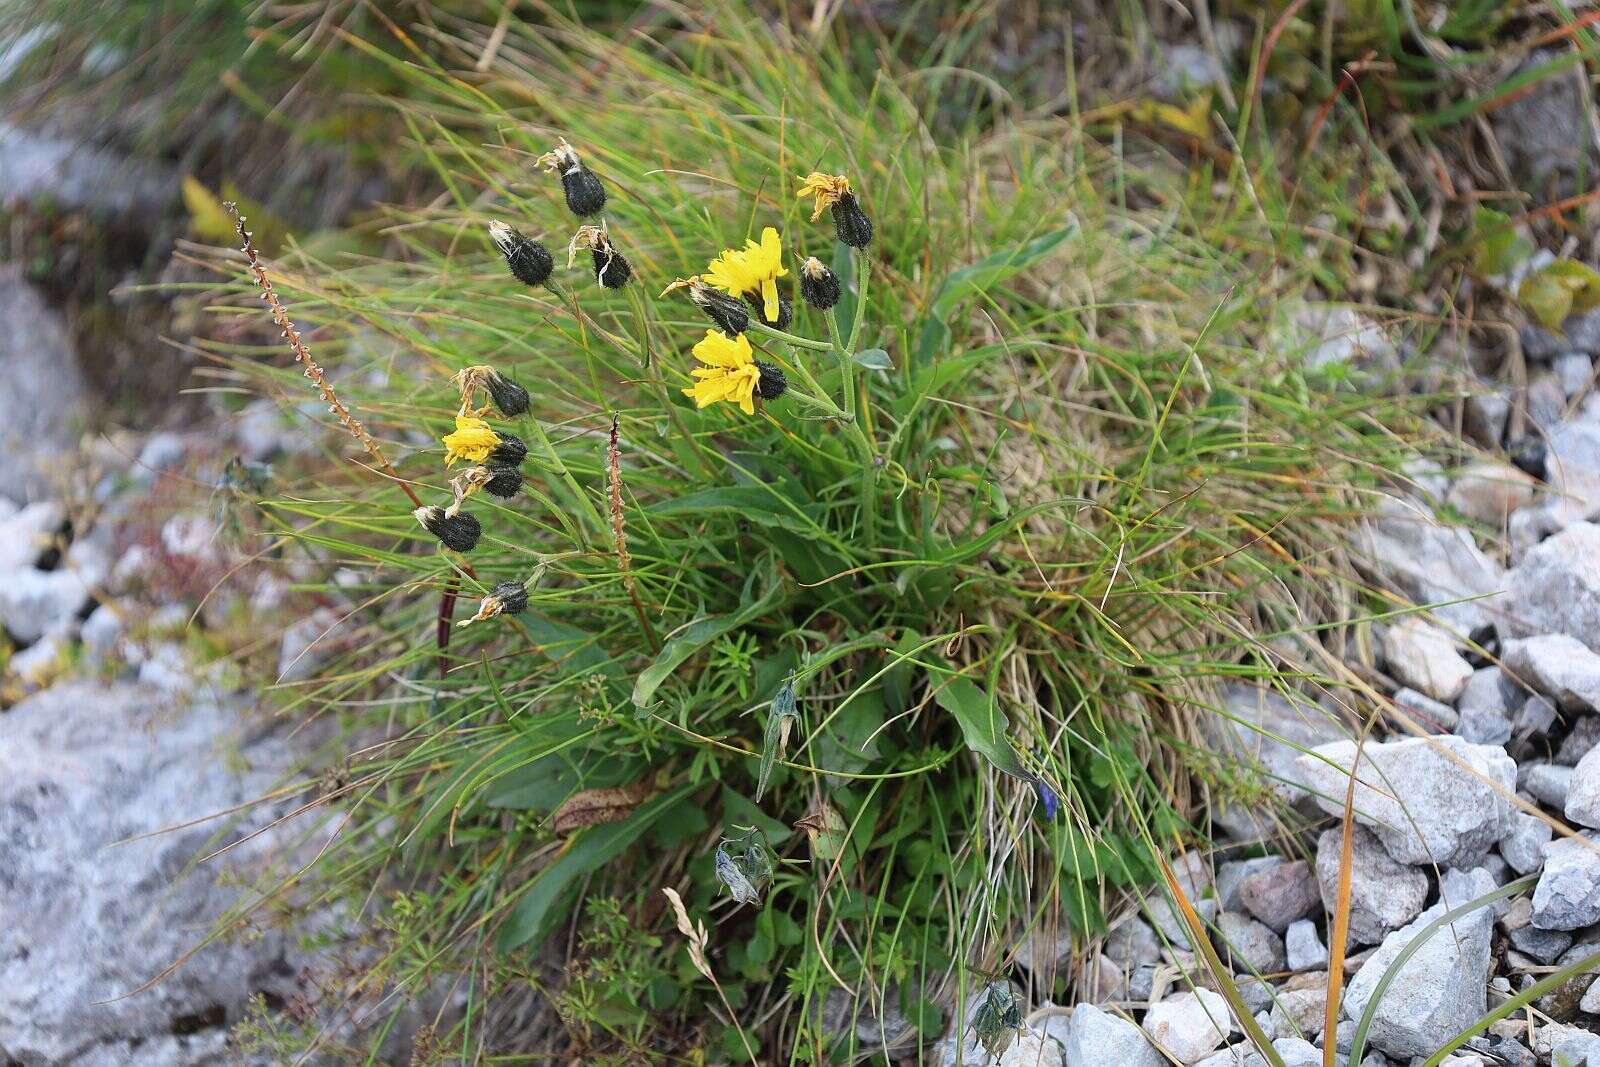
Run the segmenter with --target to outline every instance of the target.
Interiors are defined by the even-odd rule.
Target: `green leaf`
[[[1474,213],[1471,243],[1473,252],[1472,273],[1479,278],[1507,273],[1519,263],[1527,259],[1533,252],[1532,243],[1517,233],[1508,215],[1480,205]]]
[[[769,488],[758,486],[733,486],[702,490],[652,504],[645,511],[653,517],[666,518],[678,517],[695,518],[713,515],[729,515],[746,520],[756,525],[781,528],[804,534],[813,534],[820,528],[804,511],[786,502]]]
[[[991,697],[970,680],[958,675],[942,680],[930,678],[938,705],[956,718],[961,727],[966,745],[984,757],[998,769],[1021,780],[1031,782],[1032,778],[1023,768],[1017,755],[1006,736],[1009,723],[1003,712],[996,706]]]
[[[1600,275],[1586,265],[1562,258],[1528,276],[1518,288],[1517,299],[1539,323],[1552,330],[1558,330],[1567,315],[1587,311],[1600,305]]]
[[[646,802],[623,821],[591,827],[575,835],[561,854],[549,865],[532,878],[499,932],[497,942],[501,951],[508,951],[541,937],[564,915],[570,905],[569,892],[579,880],[619,856],[658,819],[690,793],[695,786],[686,785]]]
[[[946,278],[925,315],[916,353],[917,363],[926,362],[945,348],[951,336],[948,320],[959,303],[974,295],[986,292],[1011,277],[1037,264],[1058,246],[1078,232],[1077,222],[1073,220],[1069,225],[993,254],[975,264],[957,270]]]
[[[768,566],[769,589],[759,600],[749,604],[736,614],[701,618],[689,624],[667,641],[654,661],[638,676],[632,695],[637,717],[643,717],[652,702],[653,693],[683,663],[718,637],[762,615],[782,597],[783,585]]]
[[[854,354],[853,361],[860,366],[869,370],[886,371],[893,369],[893,363],[889,355],[884,349],[874,348],[861,351]]]

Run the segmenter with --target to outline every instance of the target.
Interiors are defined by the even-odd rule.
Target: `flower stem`
[[[834,347],[831,343],[813,340],[769,327],[752,317],[749,322],[748,329],[800,348],[822,351],[827,351]]]

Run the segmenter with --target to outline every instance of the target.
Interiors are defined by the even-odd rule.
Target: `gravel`
[[[1152,1046],[1142,1030],[1131,1021],[1090,1004],[1080,1004],[1074,1010],[1069,1020],[1062,1026],[1058,1017],[1053,1016],[1046,1021],[1046,1032],[1061,1042],[1066,1063],[1071,1067],[1081,1064],[1123,1065],[1127,1067],[1166,1067],[1167,1061]]]
[[[1241,902],[1249,913],[1279,935],[1294,921],[1315,913],[1320,905],[1317,883],[1310,865],[1304,860],[1288,862],[1281,861],[1253,873],[1241,880],[1238,891]]]
[[[1580,521],[1540,543],[1526,554],[1516,569],[1507,576],[1505,610],[1497,622],[1502,638],[1533,637],[1548,634],[1567,634],[1584,643],[1590,650],[1600,652],[1600,525]]]
[[[1218,916],[1217,924],[1223,943],[1222,947],[1230,957],[1235,971],[1242,974],[1256,973],[1261,974],[1280,972],[1287,967],[1284,941],[1270,927],[1246,915],[1225,911]]]
[[[1591,828],[1600,828],[1600,748],[1594,748],[1572,770],[1570,787],[1563,808],[1566,818],[1572,823]]]
[[[1529,813],[1519,811],[1513,815],[1511,831],[1500,841],[1499,852],[1514,871],[1521,875],[1526,875],[1538,869],[1543,861],[1542,849],[1552,839],[1553,831],[1547,822]]]
[[[1436,738],[1416,738],[1365,745],[1355,796],[1356,820],[1374,831],[1391,857],[1405,864],[1435,863],[1446,866],[1473,866],[1481,862],[1491,847],[1508,833],[1513,809],[1508,799],[1490,783],[1509,795],[1515,787],[1516,766],[1502,749],[1448,736]],[[1356,746],[1351,740],[1322,746],[1300,758],[1301,768],[1316,786],[1316,802],[1328,814],[1340,816]]]
[[[1359,562],[1376,580],[1417,604],[1440,604],[1433,613],[1459,632],[1470,633],[1494,621],[1492,609],[1496,595],[1506,587],[1504,572],[1478,548],[1470,532],[1460,527],[1439,524],[1425,507],[1392,497],[1381,503],[1375,516],[1356,531],[1353,548]]]
[[[1533,896],[1532,924],[1550,930],[1578,930],[1600,920],[1600,847],[1595,847],[1600,835],[1590,833],[1576,839],[1564,838],[1553,842],[1545,848],[1545,864]]]
[[[1225,1000],[1220,994],[1204,989],[1181,993],[1163,1000],[1148,1011],[1142,1025],[1150,1039],[1183,1064],[1197,1063],[1224,1043],[1233,1029],[1232,1019]],[[1115,1062],[1087,1060],[1082,1062]]]
[[[1289,970],[1297,972],[1309,971],[1326,966],[1328,957],[1327,950],[1320,938],[1315,924],[1308,918],[1291,923],[1285,935],[1286,965]]]
[[[1575,768],[1549,763],[1524,764],[1519,773],[1519,787],[1544,804],[1559,810],[1564,809],[1571,786]]]
[[[1501,658],[1506,667],[1538,691],[1554,699],[1562,708],[1592,711],[1600,707],[1600,656],[1576,638],[1565,634],[1548,634],[1529,638],[1505,641],[1501,651]]]
[[[1473,673],[1471,665],[1457,652],[1454,641],[1447,632],[1420,619],[1408,618],[1383,630],[1381,645],[1388,672],[1403,685],[1439,701],[1452,702],[1461,694]]]
[[[1349,938],[1356,944],[1377,944],[1392,931],[1408,923],[1423,909],[1428,893],[1428,879],[1423,870],[1396,862],[1385,850],[1375,834],[1358,825],[1353,829],[1350,892]],[[1316,871],[1322,904],[1331,914],[1337,901],[1342,841],[1341,829],[1329,829],[1319,836],[1316,859]]]

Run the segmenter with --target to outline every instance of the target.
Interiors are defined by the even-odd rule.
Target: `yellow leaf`
[[[1590,310],[1600,305],[1600,275],[1590,268],[1573,260],[1560,259],[1528,276],[1517,289],[1517,300],[1539,323],[1552,330],[1557,330],[1568,315]]]
[[[1186,108],[1151,99],[1142,99],[1136,102],[1131,111],[1131,116],[1137,121],[1152,125],[1166,126],[1199,139],[1205,139],[1209,136],[1211,101],[1209,93],[1203,93],[1190,102]]]
[[[221,200],[193,176],[185,175],[182,179],[182,197],[190,218],[190,229],[194,235],[213,244],[232,244],[235,239],[233,222],[223,206]]]

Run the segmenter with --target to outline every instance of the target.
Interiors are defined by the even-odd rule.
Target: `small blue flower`
[[[1060,811],[1060,798],[1045,780],[1040,777],[1035,777],[1033,781],[1034,787],[1047,820],[1054,821]]]

